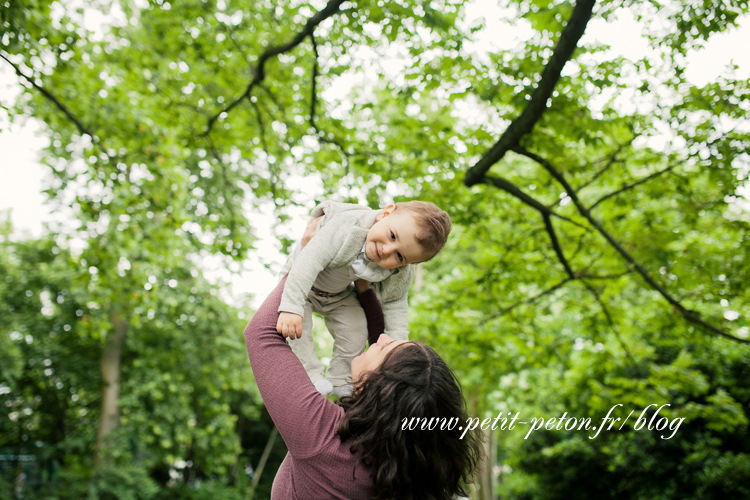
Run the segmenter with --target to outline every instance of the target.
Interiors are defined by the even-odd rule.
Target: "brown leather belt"
[[[340,292],[334,293],[326,292],[315,287],[312,287],[311,290],[316,296],[327,297],[325,298],[333,297],[337,296],[345,292],[346,290]]]

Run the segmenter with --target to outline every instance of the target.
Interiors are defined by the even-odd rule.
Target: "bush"
[[[161,490],[156,500],[214,500],[218,499],[225,500],[244,500],[248,490],[240,491],[238,489],[229,487],[218,481],[205,481],[195,485],[189,485],[182,483],[174,487]]]
[[[103,467],[91,474],[88,470],[76,468],[61,470],[59,476],[34,496],[25,498],[37,498],[47,500],[152,500],[159,491],[159,487],[149,476],[144,468],[133,465]]]

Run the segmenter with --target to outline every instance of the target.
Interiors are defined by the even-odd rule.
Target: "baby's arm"
[[[387,334],[395,340],[408,340],[408,302],[405,295],[403,298],[388,302],[383,303],[382,306],[384,316],[385,332]]]
[[[291,267],[278,311],[292,313],[303,316],[305,301],[319,273],[333,262],[341,248],[339,242],[346,238],[346,231],[344,227],[329,223],[317,228],[316,235],[299,254]]]
[[[303,319],[301,315],[288,312],[280,312],[277,324],[277,332],[287,338],[292,339],[300,338],[302,334]],[[300,251],[306,246],[315,234],[319,222],[322,216],[317,218],[309,220],[307,224],[300,243]]]

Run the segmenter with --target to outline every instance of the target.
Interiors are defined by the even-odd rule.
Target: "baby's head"
[[[430,202],[412,201],[388,205],[378,216],[376,222],[368,232],[365,247],[366,255],[382,268],[392,269],[429,260],[441,251],[451,230],[451,221],[449,215]]]

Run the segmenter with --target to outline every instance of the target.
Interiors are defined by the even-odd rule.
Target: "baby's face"
[[[407,210],[395,212],[389,206],[378,216],[378,220],[369,231],[366,239],[365,250],[367,257],[384,269],[394,269],[408,264],[421,262],[427,260],[427,255],[423,248],[415,239],[418,229],[416,221],[412,213]]]

